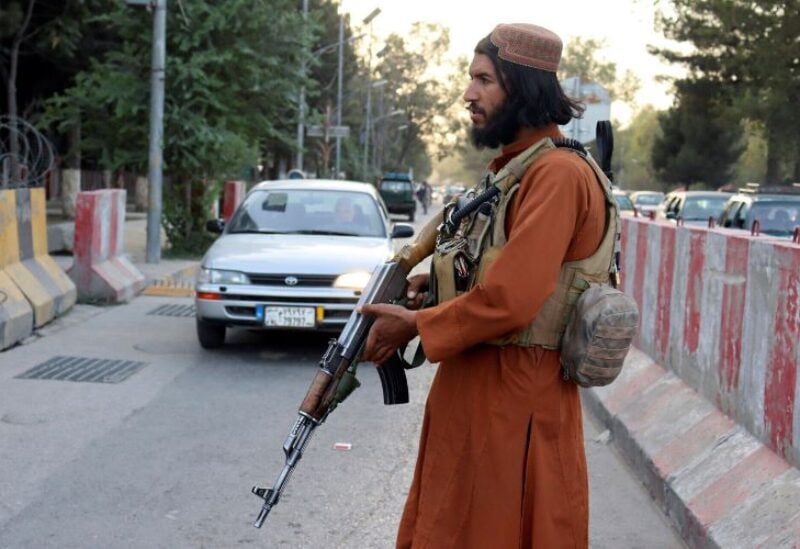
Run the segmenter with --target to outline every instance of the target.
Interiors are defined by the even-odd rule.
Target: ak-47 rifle
[[[319,368],[299,408],[297,419],[291,428],[283,445],[286,463],[271,489],[254,486],[252,492],[265,501],[254,525],[260,529],[271,510],[278,502],[315,429],[323,423],[331,412],[353,392],[360,384],[356,378],[356,372],[363,347],[373,319],[356,312],[363,304],[398,303],[405,298],[408,272],[434,250],[437,229],[443,217],[441,213],[432,218],[412,245],[404,247],[393,259],[379,266],[373,273],[345,327],[338,338],[330,340],[328,347],[319,363]],[[407,382],[404,369],[406,365],[398,355],[377,368],[383,391],[384,403],[388,405],[407,403],[409,399]]]

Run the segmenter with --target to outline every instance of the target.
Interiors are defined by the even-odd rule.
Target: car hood
[[[392,251],[391,241],[383,238],[348,237],[315,235],[280,235],[234,234],[221,236],[209,249],[203,259],[202,264],[205,268],[232,270],[250,273],[280,273],[336,275],[348,272],[371,271],[378,264],[390,258]]]

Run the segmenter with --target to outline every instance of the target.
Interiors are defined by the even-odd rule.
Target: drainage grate
[[[177,317],[195,317],[195,305],[179,304],[166,304],[158,307],[147,313],[149,315],[153,315]]]
[[[95,359],[79,357],[57,356],[15,377],[25,379],[59,380],[79,382],[112,383],[118,383],[123,381],[146,365],[144,362],[121,360]]]

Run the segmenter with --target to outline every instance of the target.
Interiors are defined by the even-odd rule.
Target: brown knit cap
[[[498,56],[502,59],[517,64],[552,72],[556,72],[559,64],[562,50],[562,41],[555,33],[542,27],[530,24],[519,23],[501,24],[496,26],[490,35],[490,40],[498,49]]]

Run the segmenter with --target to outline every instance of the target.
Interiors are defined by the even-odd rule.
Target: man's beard
[[[501,145],[506,145],[512,142],[517,135],[520,125],[517,119],[517,108],[513,106],[511,101],[507,100],[486,120],[486,124],[482,129],[475,126],[471,129],[471,140],[474,146],[479,149],[486,147],[494,149]]]

